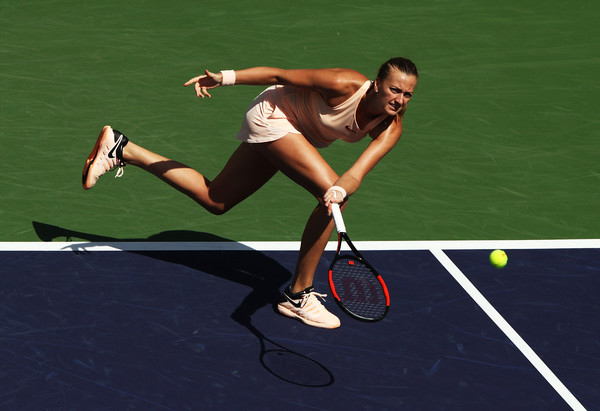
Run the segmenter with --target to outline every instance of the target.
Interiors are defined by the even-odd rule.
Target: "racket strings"
[[[360,317],[372,319],[382,317],[386,312],[388,303],[383,287],[371,269],[361,261],[350,257],[340,259],[334,263],[331,272],[331,279],[334,285],[341,304],[350,312]]]

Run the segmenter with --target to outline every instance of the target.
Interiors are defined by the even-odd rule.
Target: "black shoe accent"
[[[109,157],[113,157],[113,150],[115,150],[115,154],[120,163],[120,166],[124,166],[126,165],[123,158],[123,148],[128,144],[129,140],[124,134],[117,130],[113,129],[115,143],[121,139],[118,145],[115,146],[109,153]]]
[[[285,289],[282,296],[282,301],[288,301],[289,299],[296,300],[301,299],[304,295],[309,294],[309,293],[314,291],[314,286],[310,286],[303,290],[297,293],[292,293],[291,290],[291,284],[290,283]]]

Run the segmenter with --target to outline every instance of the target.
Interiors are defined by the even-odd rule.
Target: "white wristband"
[[[233,70],[223,70],[221,71],[222,77],[221,86],[232,86],[235,84],[236,78],[235,71]]]
[[[332,191],[336,191],[341,193],[342,195],[342,199],[343,199],[347,196],[347,192],[346,191],[343,187],[337,186],[333,186],[328,189],[328,192]],[[335,194],[334,197],[337,197]]]

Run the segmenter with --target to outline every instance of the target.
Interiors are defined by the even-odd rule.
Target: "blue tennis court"
[[[600,312],[600,245],[597,240],[577,241],[357,243],[371,263],[381,271],[391,292],[391,311],[383,321],[371,325],[347,318],[329,297],[326,306],[342,319],[342,328],[332,330],[315,329],[277,314],[273,308],[283,287],[289,282],[295,261],[295,243],[181,242],[96,242],[2,243],[0,348],[1,409],[174,409],[258,409],[462,410],[466,409],[559,410],[574,408],[600,409],[600,352],[598,319]],[[548,370],[536,368],[515,341],[509,338],[452,274],[453,270],[463,274],[536,355]],[[496,246],[506,248],[510,261],[504,270],[493,269],[488,262],[489,251]],[[327,293],[326,268],[334,253],[331,244],[321,263],[318,290]],[[439,258],[441,252],[451,263]]]

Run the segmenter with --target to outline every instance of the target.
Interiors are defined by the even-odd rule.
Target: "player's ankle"
[[[293,299],[301,298],[304,293],[310,292],[311,289],[313,289],[313,286],[311,285],[304,287],[297,285],[291,286],[293,285],[289,285],[286,291],[290,297],[295,298]]]
[[[130,143],[123,147],[122,152],[122,161],[125,163],[129,164],[133,163],[132,152],[131,154],[133,143],[129,142]]]

